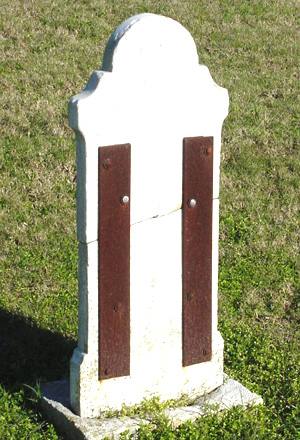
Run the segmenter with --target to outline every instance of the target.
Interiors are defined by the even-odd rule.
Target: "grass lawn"
[[[82,89],[93,70],[99,66],[107,39],[116,26],[131,15],[143,12],[155,12],[175,18],[191,32],[196,41],[201,62],[208,66],[216,82],[230,90],[230,112],[223,129],[220,254],[220,293],[219,326],[225,340],[225,371],[262,396],[266,406],[244,411],[236,409],[217,416],[208,416],[195,423],[185,425],[175,431],[162,419],[156,431],[142,430],[140,439],[269,439],[295,440],[300,438],[299,303],[299,224],[300,186],[299,134],[296,123],[298,89],[297,64],[299,57],[296,38],[297,1],[288,0],[161,1],[68,0],[1,0],[1,81],[2,85],[0,166],[1,172],[0,207],[0,440],[60,439],[53,427],[45,422],[37,410],[33,392],[28,386],[36,388],[39,381],[58,379],[67,375],[69,358],[76,341],[77,317],[77,246],[75,234],[75,153],[73,135],[67,124],[67,100]]]

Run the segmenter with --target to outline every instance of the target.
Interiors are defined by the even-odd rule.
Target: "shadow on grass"
[[[75,345],[75,341],[64,337],[58,333],[54,333],[48,330],[40,329],[33,321],[28,318],[12,314],[0,309],[0,383],[6,388],[10,390],[14,390],[19,388],[24,384],[34,385],[38,382],[42,382],[60,379],[64,377],[68,376],[70,358]]]

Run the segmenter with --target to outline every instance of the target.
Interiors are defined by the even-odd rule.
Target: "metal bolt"
[[[192,292],[188,292],[187,291],[186,296],[187,301],[191,301],[193,295]]]
[[[197,204],[197,200],[193,198],[188,201],[188,205],[190,208],[194,208]]]
[[[212,149],[209,145],[209,147],[207,147],[205,153],[206,151],[206,155],[210,155],[212,153]]]
[[[111,166],[111,159],[108,158],[104,160],[102,164],[103,168],[105,169],[109,169]]]
[[[125,195],[121,197],[121,202],[123,205],[127,205],[129,202],[129,196],[127,195]]]

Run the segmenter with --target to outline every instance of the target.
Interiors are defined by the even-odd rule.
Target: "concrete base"
[[[68,380],[47,383],[42,389],[41,407],[47,419],[54,424],[58,431],[65,435],[67,439],[74,440],[98,440],[109,438],[116,440],[120,438],[120,434],[126,431],[133,434],[138,431],[139,427],[143,424],[148,424],[150,421],[137,418],[123,417],[101,418],[82,418],[74,414],[70,409],[69,396],[69,389]],[[262,398],[258,395],[251,392],[240,383],[225,376],[224,380],[224,384],[212,392],[195,400],[194,404],[189,406],[167,409],[165,413],[175,427],[189,420],[192,421],[204,415],[211,409],[220,411],[241,405],[245,407],[254,405],[263,404]]]

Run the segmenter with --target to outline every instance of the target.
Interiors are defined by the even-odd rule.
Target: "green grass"
[[[220,329],[225,340],[225,371],[264,397],[265,406],[245,411],[235,409],[218,416],[209,416],[174,431],[163,417],[154,431],[145,426],[141,431],[140,439],[271,439],[294,440],[300,438],[299,303],[300,292],[299,269],[299,133],[295,118],[299,112],[297,78],[299,53],[296,36],[296,15],[300,12],[297,3],[291,0],[189,1],[89,0],[68,1],[46,0],[29,1],[3,0],[1,11],[1,83],[2,87],[0,168],[1,172],[0,211],[0,439],[59,439],[53,427],[43,421],[24,384],[35,386],[37,381],[57,379],[68,375],[68,361],[76,340],[77,316],[77,247],[75,235],[75,160],[73,134],[67,124],[67,100],[85,85],[91,72],[100,65],[105,43],[112,30],[123,20],[134,14],[148,11],[170,16],[181,22],[195,38],[201,61],[209,67],[216,82],[230,90],[230,111],[223,132],[220,238]]]

